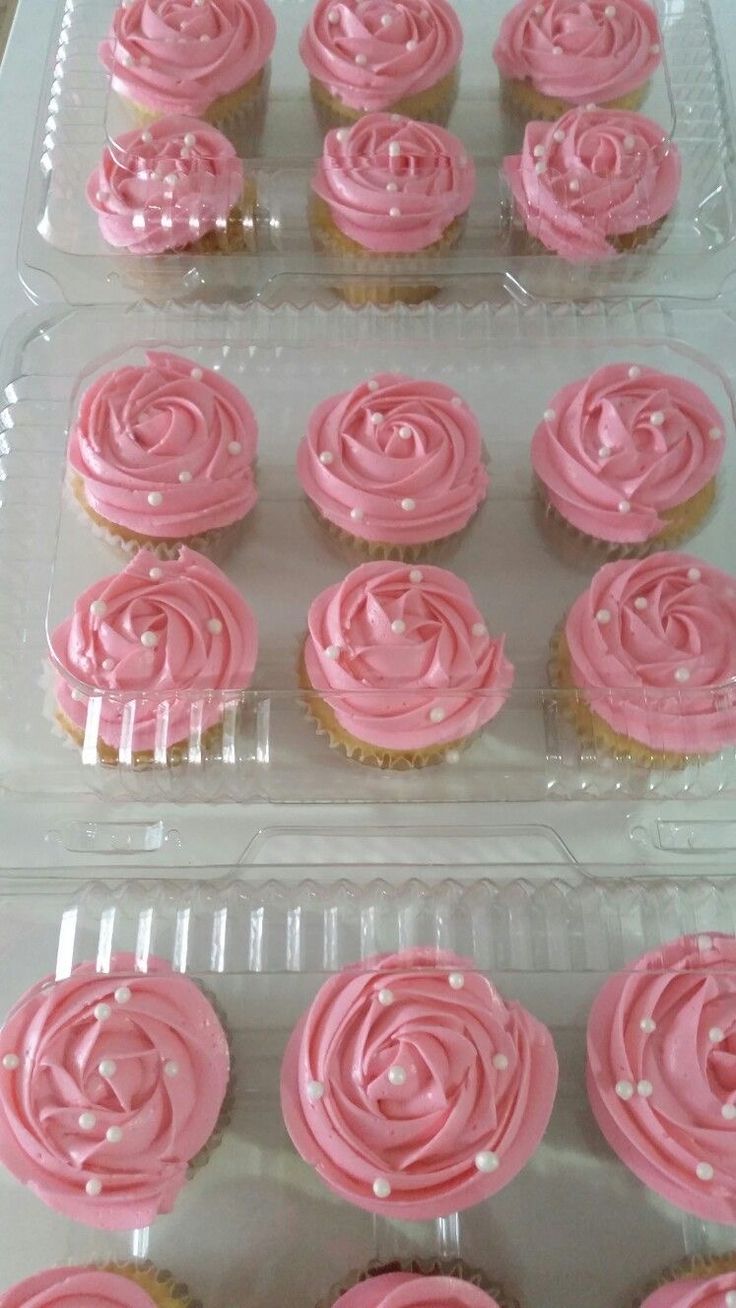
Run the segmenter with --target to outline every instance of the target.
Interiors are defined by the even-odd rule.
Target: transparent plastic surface
[[[0,891],[0,1012],[4,1015],[23,991],[48,974],[62,980],[83,960],[105,973],[118,952],[132,952],[141,971],[153,954],[202,982],[219,1007],[230,1036],[235,1080],[232,1115],[221,1144],[180,1193],[173,1212],[144,1229],[111,1235],[91,1230],[50,1211],[4,1170],[0,1170],[0,1250],[3,1288],[48,1265],[146,1257],[183,1279],[207,1308],[229,1308],[245,1298],[251,1308],[270,1308],[274,1303],[316,1305],[335,1282],[372,1262],[411,1257],[460,1257],[506,1287],[528,1308],[617,1308],[681,1258],[733,1248],[733,1230],[691,1218],[644,1187],[615,1157],[599,1133],[588,1105],[584,1081],[585,1029],[590,1004],[606,977],[681,935],[735,930],[736,882],[731,878],[639,879],[635,870],[594,880],[555,865],[539,866],[529,880],[488,880],[481,868],[464,868],[461,876],[428,883],[409,869],[386,869],[381,880],[300,881],[282,869],[279,879],[250,885],[223,877],[219,882],[84,882],[73,875],[52,882],[42,876],[5,880]],[[515,1180],[489,1201],[434,1222],[410,1223],[372,1217],[332,1195],[293,1150],[282,1121],[279,1100],[279,1069],[288,1034],[327,976],[352,963],[415,946],[452,951],[492,979],[505,998],[518,1000],[551,1029],[562,1073],[552,1119],[540,1148]]]
[[[92,790],[109,798],[315,802],[422,802],[541,798],[545,795],[627,797],[713,796],[732,791],[736,780],[734,749],[669,770],[608,755],[601,742],[581,738],[569,720],[577,693],[550,690],[547,673],[550,638],[570,602],[585,588],[601,557],[567,558],[550,549],[541,526],[529,468],[529,437],[550,395],[562,383],[613,359],[635,360],[697,380],[723,413],[728,445],[716,509],[688,545],[690,552],[733,572],[732,519],[733,397],[719,361],[727,351],[731,321],[720,311],[684,315],[689,324],[698,318],[705,353],[697,354],[678,342],[670,320],[653,307],[636,312],[622,305],[596,316],[508,308],[412,313],[392,317],[255,308],[248,312],[82,310],[52,315],[36,326],[20,328],[10,352],[4,439],[7,453],[2,568],[10,620],[3,622],[3,689],[9,733],[2,739],[4,784],[21,793],[71,794]],[[125,734],[116,767],[101,764],[99,727],[102,698],[80,684],[75,687],[87,708],[83,750],[52,732],[53,705],[38,686],[46,656],[44,618],[51,629],[67,614],[81,589],[124,565],[124,556],[94,535],[64,495],[65,434],[81,390],[101,370],[138,359],[150,345],[181,352],[242,385],[260,421],[259,503],[221,564],[254,608],[260,627],[260,653],[252,688],[241,694],[222,689],[223,730],[213,745],[201,733],[204,694],[185,696],[190,726],[181,763],[168,756],[168,700],[156,702],[158,732],[154,757],[142,768],[131,746],[137,701],[124,696]],[[313,404],[383,368],[443,381],[457,389],[481,417],[492,477],[489,498],[457,545],[437,552],[432,561],[452,569],[469,584],[492,633],[506,633],[506,653],[516,667],[516,685],[500,712],[470,744],[437,766],[395,773],[363,765],[332,748],[307,717],[297,672],[309,601],[344,576],[361,558],[325,533],[303,498],[294,470],[294,454]],[[712,692],[729,700],[732,687]]]
[[[306,72],[298,56],[298,38],[310,7],[299,0],[282,0],[274,5],[279,29],[263,135],[256,155],[234,134],[252,190],[239,219],[241,253],[179,253],[146,260],[111,250],[101,239],[96,218],[84,198],[85,185],[106,144],[119,155],[120,136],[131,127],[131,114],[109,87],[96,51],[111,19],[108,0],[65,0],[59,11],[59,32],[49,60],[49,99],[42,106],[30,172],[20,249],[21,274],[31,294],[40,298],[54,288],[70,301],[160,299],[247,299],[257,295],[271,302],[330,301],[355,280],[375,283],[386,270],[381,259],[347,261],[314,252],[307,214],[310,177],[322,140],[309,100]],[[641,248],[599,265],[570,267],[554,256],[519,252],[519,226],[500,171],[501,159],[520,145],[519,127],[506,125],[490,50],[506,6],[505,0],[458,0],[466,37],[460,94],[449,125],[478,162],[478,188],[459,247],[447,255],[411,258],[389,274],[392,285],[437,287],[441,299],[474,303],[499,293],[504,280],[517,296],[590,298],[605,293],[714,295],[731,265],[729,249],[735,230],[731,105],[706,0],[659,0],[665,59],[652,81],[643,111],[661,125],[664,139],[673,134],[683,159],[683,182],[678,204],[660,231]],[[176,217],[176,200],[163,201],[162,216],[168,224]]]

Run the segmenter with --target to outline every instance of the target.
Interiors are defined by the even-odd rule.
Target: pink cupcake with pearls
[[[464,399],[453,388],[438,382],[415,379],[399,374],[380,374],[350,390],[328,398],[313,411],[297,454],[297,470],[303,489],[320,517],[333,533],[358,545],[373,557],[416,559],[433,544],[458,534],[467,526],[485,497],[489,481],[478,420]]]

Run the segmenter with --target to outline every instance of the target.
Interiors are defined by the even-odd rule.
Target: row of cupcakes
[[[70,432],[67,453],[67,480],[71,499],[98,533],[130,553],[143,546],[165,555],[183,544],[206,550],[224,530],[245,519],[256,503],[257,416],[242,391],[219,373],[170,352],[149,351],[144,365],[130,365],[101,374],[82,394]],[[672,546],[697,530],[713,502],[726,441],[724,419],[700,386],[681,377],[637,364],[614,363],[567,384],[549,398],[531,439],[530,462],[545,512],[563,544],[576,539],[600,552],[637,554]],[[327,530],[369,556],[414,560],[467,527],[487,495],[490,477],[480,421],[462,395],[445,383],[380,372],[346,391],[329,396],[310,413],[296,455],[296,474],[311,506]]]
[[[256,133],[261,123],[268,86],[269,61],[276,41],[276,20],[266,0],[123,0],[114,13],[110,32],[100,47],[100,57],[115,90],[144,122],[173,113],[205,118],[209,122],[227,124],[237,114]],[[393,112],[446,125],[457,94],[463,34],[460,18],[448,0],[317,0],[299,44],[319,122],[326,128],[353,124],[363,113]],[[519,119],[552,119],[591,100],[610,108],[638,109],[662,58],[662,41],[655,7],[644,0],[519,0],[504,17],[492,52],[501,78],[503,104]]]

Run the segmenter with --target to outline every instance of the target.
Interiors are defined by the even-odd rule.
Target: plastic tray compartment
[[[328,299],[346,267],[313,253],[306,217],[310,173],[322,143],[308,98],[307,75],[298,56],[298,38],[310,10],[305,0],[274,0],[278,31],[265,132],[257,156],[246,159],[246,170],[255,182],[258,198],[250,244],[257,252],[239,255],[170,255],[140,275],[140,258],[131,284],[130,259],[108,249],[84,198],[85,183],[107,140],[114,145],[130,122],[97,57],[97,45],[109,28],[110,0],[63,0],[48,65],[48,96],[42,103],[31,165],[20,247],[21,274],[34,297],[63,296],[73,303],[148,298],[246,299],[258,294],[272,302]],[[676,210],[667,222],[665,243],[601,265],[573,269],[553,256],[513,254],[515,220],[498,165],[511,146],[499,106],[497,77],[490,51],[508,0],[457,0],[466,36],[460,95],[450,124],[477,159],[479,185],[462,246],[452,259],[418,259],[406,278],[411,282],[429,272],[444,298],[472,302],[497,297],[504,281],[519,295],[586,298],[606,293],[714,295],[731,266],[729,247],[736,230],[731,107],[707,0],[658,0],[665,52],[664,67],[655,74],[644,110],[674,136],[683,157],[684,181]]]
[[[685,311],[683,317],[618,304],[602,315],[507,305],[505,309],[448,310],[394,315],[264,309],[226,312],[95,309],[59,312],[18,325],[8,345],[8,403],[4,413],[6,456],[1,556],[3,695],[2,770],[6,786],[17,792],[66,796],[93,791],[110,798],[315,802],[425,802],[541,798],[547,795],[646,797],[714,796],[734,791],[736,751],[668,773],[615,761],[580,740],[567,720],[574,693],[548,690],[547,654],[552,631],[599,564],[595,558],[572,564],[551,553],[540,530],[528,456],[530,435],[553,390],[609,360],[635,360],[691,377],[710,394],[724,417],[728,450],[718,506],[687,548],[723,568],[734,570],[733,395],[719,364],[732,334],[731,320],[719,310]],[[89,705],[84,752],[52,735],[38,682],[47,655],[43,615],[51,628],[66,615],[83,587],[123,566],[123,556],[93,535],[62,494],[66,431],[82,388],[101,370],[143,358],[145,347],[170,348],[225,374],[246,391],[260,421],[259,503],[223,566],[254,607],[260,626],[259,660],[252,689],[227,699],[222,745],[201,747],[197,732],[199,695],[193,695],[188,763],[167,765],[166,703],[159,705],[161,735],[154,765],[141,771],[123,748],[119,767],[98,763],[97,726],[101,698],[78,686]],[[383,369],[438,379],[455,387],[481,417],[493,475],[489,499],[456,547],[437,552],[435,561],[454,570],[470,585],[492,633],[506,633],[506,652],[516,667],[515,687],[502,711],[455,761],[406,773],[382,772],[332,750],[307,718],[296,677],[309,600],[361,560],[334,541],[315,520],[295,477],[295,451],[314,403]],[[684,321],[700,334],[704,353],[698,355],[676,340]]]
[[[657,1273],[686,1257],[733,1247],[733,1230],[692,1219],[645,1189],[612,1154],[593,1122],[584,1087],[585,1026],[590,1003],[606,976],[631,964],[640,954],[682,934],[736,929],[736,881],[698,879],[593,879],[541,865],[524,882],[464,867],[461,879],[426,882],[406,868],[370,882],[298,882],[298,869],[283,870],[268,884],[129,881],[112,884],[38,878],[6,879],[0,891],[0,1012],[4,1015],[23,990],[48,973],[62,979],[81,961],[94,960],[103,973],[116,952],[132,952],[141,970],[152,953],[203,982],[223,1012],[231,1036],[236,1080],[233,1116],[219,1148],[181,1193],[173,1212],[145,1229],[113,1235],[98,1233],[52,1212],[0,1169],[0,1257],[3,1287],[53,1262],[83,1263],[114,1258],[149,1257],[187,1282],[206,1308],[231,1308],[245,1297],[252,1308],[317,1304],[333,1282],[376,1258],[458,1256],[496,1276],[530,1308],[621,1308]],[[399,1223],[372,1217],[332,1196],[292,1149],[281,1119],[278,1088],[280,1061],[290,1029],[327,975],[364,958],[417,945],[452,950],[492,977],[505,997],[518,999],[551,1028],[560,1060],[560,1087],[550,1126],[541,1147],[520,1175],[491,1201],[433,1223]]]

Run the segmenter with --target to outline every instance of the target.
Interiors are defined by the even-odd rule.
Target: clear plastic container
[[[727,375],[732,319],[721,308],[679,311],[617,304],[595,313],[507,304],[503,307],[360,316],[347,311],[135,309],[57,311],[19,322],[6,345],[7,405],[4,413],[5,499],[0,516],[4,616],[1,629],[3,711],[10,730],[1,737],[3,783],[16,794],[79,799],[91,792],[107,799],[319,803],[423,803],[541,799],[546,797],[699,798],[732,794],[736,779],[736,750],[668,772],[613,759],[595,742],[582,742],[568,720],[575,693],[550,690],[547,677],[549,641],[570,602],[584,589],[601,559],[592,554],[571,563],[550,550],[538,525],[529,462],[530,434],[554,389],[610,360],[633,360],[687,376],[705,388],[724,417],[727,447],[717,506],[687,549],[733,573],[733,393]],[[188,762],[168,764],[165,703],[160,706],[161,733],[153,766],[138,769],[131,750],[114,768],[99,762],[97,728],[101,697],[77,686],[88,707],[84,750],[54,736],[39,681],[47,656],[44,621],[53,629],[86,585],[121,568],[125,559],[81,522],[63,494],[66,434],[81,389],[99,372],[137,359],[151,346],[171,348],[228,376],[246,392],[260,422],[259,503],[223,567],[254,607],[260,625],[260,656],[252,689],[228,699],[222,744],[208,750],[201,745],[198,726],[202,696],[192,696]],[[295,475],[294,456],[309,411],[317,401],[386,368],[451,383],[481,417],[492,479],[489,498],[455,549],[434,558],[468,582],[493,633],[506,632],[506,652],[516,667],[516,684],[503,709],[466,751],[438,766],[397,774],[363,766],[332,750],[307,719],[296,670],[309,602],[322,588],[342,578],[360,559],[326,535],[308,508]],[[677,338],[697,327],[703,353],[693,352]]]
[[[122,102],[108,90],[107,76],[97,57],[97,45],[108,29],[111,8],[106,0],[67,0],[59,5],[59,26],[48,64],[48,99],[42,104],[30,169],[20,245],[20,273],[33,298],[63,296],[71,302],[150,299],[245,300],[257,295],[269,302],[335,301],[335,287],[345,289],[357,271],[361,282],[381,274],[377,259],[353,265],[313,252],[307,217],[309,180],[322,144],[297,47],[309,7],[295,0],[275,3],[278,31],[265,129],[258,155],[245,158],[246,174],[255,186],[258,201],[246,211],[248,252],[235,254],[180,254],[145,260],[111,250],[100,237],[96,218],[84,199],[85,185],[106,143],[114,150],[131,120]],[[603,264],[572,267],[549,255],[517,253],[519,228],[500,170],[502,157],[519,146],[518,133],[511,142],[503,118],[491,49],[507,0],[460,0],[458,8],[466,35],[460,94],[450,125],[478,162],[478,188],[461,245],[450,256],[417,257],[390,280],[406,287],[430,283],[444,300],[474,303],[502,294],[504,283],[517,297],[590,298],[606,293],[713,296],[730,269],[730,247],[735,231],[731,102],[706,0],[658,3],[664,42],[665,62],[653,78],[644,111],[661,125],[664,139],[673,136],[683,159],[683,183],[677,206],[656,238],[640,249]]]
[[[650,1280],[685,1257],[733,1249],[733,1230],[692,1218],[646,1189],[612,1153],[594,1123],[584,1087],[585,1028],[591,1001],[608,975],[629,966],[643,953],[681,935],[736,929],[734,879],[646,878],[632,870],[589,877],[551,862],[526,870],[522,881],[514,868],[465,867],[450,879],[448,869],[382,868],[381,879],[320,880],[317,869],[279,869],[278,879],[251,883],[230,879],[226,868],[216,882],[141,880],[145,869],[133,865],[125,882],[84,882],[75,871],[53,880],[44,875],[5,878],[0,889],[0,1011],[3,1015],[24,990],[46,975],[64,979],[79,962],[91,960],[104,973],[116,952],[131,951],[142,970],[153,953],[204,984],[223,1014],[231,1039],[235,1077],[233,1115],[220,1145],[180,1194],[173,1211],[145,1229],[115,1234],[100,1233],[52,1212],[1,1168],[2,1288],[50,1265],[148,1257],[186,1282],[205,1308],[229,1308],[245,1299],[251,1308],[297,1303],[315,1307],[334,1283],[375,1260],[460,1257],[506,1287],[525,1308],[615,1308],[636,1300]],[[506,998],[519,1000],[552,1030],[562,1073],[553,1115],[542,1145],[522,1172],[498,1195],[465,1212],[427,1223],[398,1222],[371,1216],[331,1195],[291,1146],[280,1114],[278,1069],[291,1028],[328,975],[373,955],[418,946],[455,951],[491,977]]]

